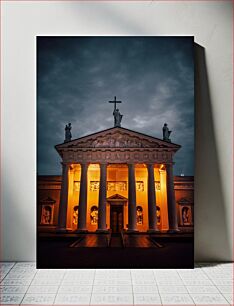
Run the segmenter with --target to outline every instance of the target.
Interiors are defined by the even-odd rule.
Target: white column
[[[136,191],[135,172],[135,165],[133,164],[128,164],[128,231],[136,231]]]
[[[68,197],[68,190],[69,170],[69,166],[71,165],[64,163],[62,163],[62,181],[60,197],[59,212],[58,221],[58,225],[57,230],[60,231],[66,231],[66,223],[67,215]]]
[[[172,162],[171,164],[166,164],[166,168],[167,184],[167,194],[168,210],[169,230],[169,232],[176,232],[180,231],[178,229],[177,215],[175,198],[174,185],[173,166]]]
[[[99,194],[98,213],[98,231],[100,232],[104,231],[105,232],[107,231],[106,226],[106,182],[107,164],[102,163],[101,165],[100,163],[100,179]]]
[[[148,217],[149,227],[148,232],[155,232],[159,231],[157,227],[156,207],[156,198],[155,187],[154,168],[154,164],[147,164],[148,174]]]
[[[87,176],[88,164],[86,163],[82,163],[81,166],[81,171],[80,188],[79,201],[78,220],[78,231],[86,231],[86,225],[87,207]]]

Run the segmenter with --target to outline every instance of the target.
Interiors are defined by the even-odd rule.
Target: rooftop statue
[[[69,124],[65,126],[65,138],[64,142],[68,142],[71,141],[72,136],[71,132],[72,126],[71,128],[71,123],[67,123]]]
[[[114,119],[114,127],[121,127],[121,123],[123,115],[121,113],[120,115],[119,109],[116,109],[116,104],[118,103],[122,103],[122,101],[118,101],[116,100],[116,96],[115,96],[113,101],[109,101],[109,103],[114,103],[114,109],[113,113]]]
[[[121,127],[121,123],[123,115],[120,114],[119,109],[115,109],[113,113],[114,119],[114,126],[117,127]]]
[[[169,138],[172,131],[169,131],[167,124],[168,123],[164,123],[163,130],[163,139],[164,141],[171,142],[171,139]]]

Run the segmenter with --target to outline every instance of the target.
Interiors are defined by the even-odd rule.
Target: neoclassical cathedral
[[[130,233],[138,232],[157,233],[164,232],[175,233],[181,231],[193,231],[193,193],[194,189],[193,177],[173,175],[173,157],[181,146],[170,141],[170,131],[165,123],[163,130],[163,137],[160,139],[121,127],[122,116],[116,106],[116,97],[114,102],[114,127],[75,139],[71,138],[71,123],[65,127],[65,138],[64,142],[54,147],[62,159],[62,176],[38,176],[37,222],[39,231],[62,233],[80,233],[91,232],[104,233],[111,230],[114,234],[124,230]]]

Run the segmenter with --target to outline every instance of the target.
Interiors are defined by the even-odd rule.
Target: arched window
[[[138,206],[136,207],[137,221],[137,225],[142,225],[143,223],[143,210],[142,206]]]
[[[79,224],[78,223],[78,209],[79,209],[78,205],[77,205],[73,207],[73,219],[72,223],[75,225]]]
[[[96,225],[98,221],[98,207],[95,205],[94,204],[91,208],[90,213],[90,217],[91,223],[92,225]]]
[[[161,211],[159,206],[157,204],[156,207],[156,213],[157,221],[157,225],[159,225],[161,221]]]

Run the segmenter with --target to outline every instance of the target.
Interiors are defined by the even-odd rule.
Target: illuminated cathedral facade
[[[181,176],[173,176],[173,157],[180,148],[180,145],[124,128],[119,125],[105,130],[73,140],[69,139],[55,147],[62,160],[62,176],[38,176],[38,183],[37,219],[39,231],[52,231],[58,233],[81,233],[92,232],[101,233],[110,232],[117,233],[124,231],[131,233],[139,232],[156,233],[161,233],[165,232],[174,233],[181,231],[193,231],[193,177]]]

